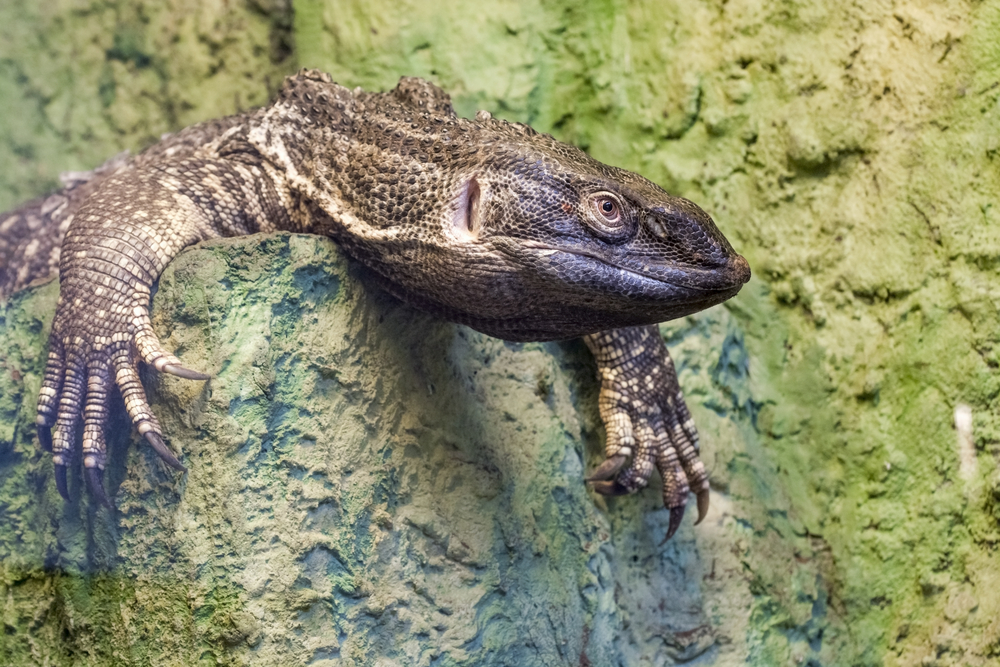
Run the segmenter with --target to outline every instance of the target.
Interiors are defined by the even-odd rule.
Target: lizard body
[[[700,521],[707,509],[708,478],[698,456],[697,435],[655,323],[688,314],[732,297],[749,278],[749,268],[701,209],[633,173],[599,163],[581,151],[522,125],[498,120],[481,111],[474,120],[456,117],[446,92],[421,79],[405,78],[387,94],[347,90],[321,72],[305,70],[287,79],[276,100],[264,108],[182,130],[130,159],[119,156],[90,173],[68,175],[65,189],[0,216],[0,297],[59,271],[61,287],[37,414],[40,443],[54,453],[57,486],[65,498],[78,423],[83,418],[82,458],[88,485],[100,502],[111,507],[101,482],[106,454],[104,430],[112,387],[117,386],[135,427],[170,466],[185,469],[166,444],[138,377],[137,361],[189,379],[207,379],[162,348],[151,327],[148,312],[151,288],[168,262],[184,247],[209,238],[282,230],[328,235],[369,268],[383,287],[413,306],[507,340],[550,340],[583,336],[596,358],[602,383],[600,409],[608,431],[607,459],[590,480],[604,494],[630,493],[644,486],[656,467],[664,479],[664,503],[672,510],[668,538],[679,524],[689,490],[697,492]]]

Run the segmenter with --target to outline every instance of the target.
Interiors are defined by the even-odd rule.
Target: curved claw
[[[591,482],[595,491],[605,496],[618,496],[627,495],[630,493],[627,488],[615,480],[613,481],[597,481]]]
[[[187,472],[187,468],[180,462],[168,448],[161,436],[154,431],[147,431],[144,435],[145,439],[161,458],[166,463],[173,468],[182,472]]]
[[[102,469],[95,467],[85,468],[87,483],[91,492],[103,506],[112,511],[114,508],[107,495],[103,485],[102,474]]]
[[[694,525],[697,525],[701,523],[707,515],[709,509],[710,493],[708,489],[705,489],[697,493],[696,497],[697,501],[698,517]]]
[[[67,467],[64,465],[55,464],[55,479],[57,488],[60,494],[65,501],[69,501],[70,500],[68,492],[67,477]]]
[[[40,444],[43,449],[48,452],[52,452],[53,445],[52,441],[51,428],[43,425],[37,425],[37,432]]]
[[[680,506],[670,508],[670,519],[667,533],[663,540],[661,541],[660,546],[664,544],[675,534],[679,527],[685,512],[685,506]]]
[[[615,476],[625,463],[627,458],[625,455],[618,454],[611,457],[602,462],[601,465],[584,481],[593,482],[603,480],[607,480]]]
[[[201,381],[205,381],[211,379],[210,376],[200,372],[192,370],[178,364],[167,364],[162,367],[162,372],[174,375],[185,379]]]

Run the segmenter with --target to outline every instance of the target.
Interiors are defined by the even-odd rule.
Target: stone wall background
[[[705,207],[755,270],[755,279],[727,306],[663,326],[698,423],[714,486],[710,519],[659,548],[666,523],[656,489],[605,503],[579,481],[601,455],[592,364],[579,343],[512,346],[414,313],[371,289],[328,241],[293,236],[225,242],[185,253],[164,275],[153,307],[159,333],[191,366],[214,373],[208,385],[149,377],[158,413],[191,472],[181,477],[164,468],[117,422],[111,444],[120,461],[108,473],[119,511],[95,510],[75,481],[76,502],[63,506],[30,428],[56,286],[41,286],[0,305],[0,459],[0,661],[5,664],[622,665],[986,665],[1000,656],[1000,472],[998,305],[1000,297],[1000,5],[996,2],[872,2],[856,5],[804,1],[510,2],[166,1],[13,1],[0,6],[0,209],[53,188],[61,171],[91,168],[122,149],[138,150],[167,130],[262,103],[297,66],[323,67],[343,84],[388,89],[401,74],[427,76],[451,92],[461,115],[483,108],[582,146],[600,160],[635,170]],[[961,449],[953,414],[964,403],[972,412],[972,446]]]

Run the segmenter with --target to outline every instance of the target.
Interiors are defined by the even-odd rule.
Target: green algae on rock
[[[133,437],[124,418],[114,425],[108,483],[119,509],[112,515],[88,501],[78,474],[71,485],[74,501],[64,506],[56,496],[47,462],[33,441],[31,400],[4,414],[5,474],[0,489],[5,526],[25,526],[5,540],[3,565],[8,633],[0,642],[4,655],[26,660],[33,649],[56,665],[86,653],[83,664],[193,662],[289,665],[324,659],[352,664],[487,664],[569,663],[584,655],[595,664],[617,663],[625,656],[702,654],[717,641],[698,584],[703,573],[689,520],[666,548],[658,546],[669,521],[655,490],[605,504],[583,484],[584,468],[601,459],[593,365],[581,343],[510,344],[422,315],[371,289],[328,239],[279,234],[218,241],[187,251],[166,269],[154,300],[154,326],[188,364],[213,374],[206,384],[164,376],[148,378],[155,409],[190,472],[178,475]],[[52,284],[16,296],[4,309],[3,343],[8,351],[4,377],[14,397],[36,389]],[[686,355],[709,341],[722,324],[706,319],[699,334],[684,334]]]
[[[0,164],[0,209],[5,211],[27,199],[58,187],[60,172],[91,169],[122,150],[138,150],[157,140],[161,134],[204,120],[262,105],[295,66],[291,51],[291,3],[284,0],[239,0],[222,3],[185,0],[157,3],[110,1],[41,0],[28,2],[18,0],[0,4]]]

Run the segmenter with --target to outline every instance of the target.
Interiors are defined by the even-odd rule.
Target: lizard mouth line
[[[655,281],[675,288],[707,293],[713,293],[726,291],[730,288],[706,288],[689,285],[678,284],[662,278],[646,274],[614,264],[595,254],[584,251],[570,250],[536,242],[528,241],[524,245],[534,250],[543,251],[539,253],[546,256],[556,253],[561,253],[584,257],[598,262],[608,267],[628,273],[642,279]]]

